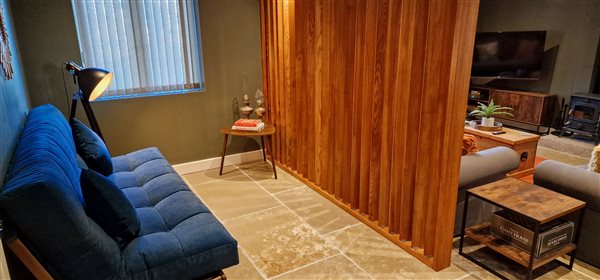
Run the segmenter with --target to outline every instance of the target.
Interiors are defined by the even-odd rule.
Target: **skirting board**
[[[197,172],[204,171],[210,169],[219,168],[221,161],[221,157],[215,157],[207,159],[173,165],[173,167],[178,174],[182,175]],[[262,150],[257,150],[253,151],[228,155],[225,157],[224,166],[226,166],[248,162],[262,159]]]

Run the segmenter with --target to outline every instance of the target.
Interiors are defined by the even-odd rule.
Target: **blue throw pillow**
[[[80,180],[84,200],[86,204],[85,209],[86,215],[93,220],[110,236],[116,241],[121,249],[138,235],[140,230],[140,222],[135,209],[120,188],[113,183],[110,179],[92,170],[82,169]]]
[[[77,152],[83,159],[89,168],[106,176],[112,174],[113,170],[112,160],[107,147],[100,137],[83,123],[76,119],[72,119],[70,122]]]

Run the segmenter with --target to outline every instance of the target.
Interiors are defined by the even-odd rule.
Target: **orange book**
[[[258,127],[262,122],[261,120],[257,119],[240,119],[236,121],[235,120],[234,126],[247,127]]]

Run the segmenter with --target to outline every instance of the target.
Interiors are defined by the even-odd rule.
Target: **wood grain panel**
[[[284,1],[262,0],[261,5],[261,20],[264,84],[269,120],[278,127],[274,151],[277,164],[417,258],[436,270],[449,267],[460,156],[460,143],[476,21],[478,2],[466,0],[435,1],[365,0],[332,1],[324,0]]]

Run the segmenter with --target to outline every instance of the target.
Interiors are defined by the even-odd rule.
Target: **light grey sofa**
[[[587,204],[583,219],[579,242],[577,249],[576,257],[581,260],[600,268],[600,174],[588,171],[583,167],[573,166],[550,160],[546,160],[537,166],[534,175],[534,182],[535,184],[586,202]]]
[[[497,147],[485,150],[470,155],[462,156],[460,172],[457,204],[454,235],[459,235],[462,221],[465,194],[468,189],[503,179],[511,171],[519,167],[520,161],[518,154],[512,149],[505,147]],[[478,199],[471,198],[469,201],[469,208],[466,226],[475,225],[487,220],[491,220],[491,214],[496,208],[489,204],[485,203]]]

